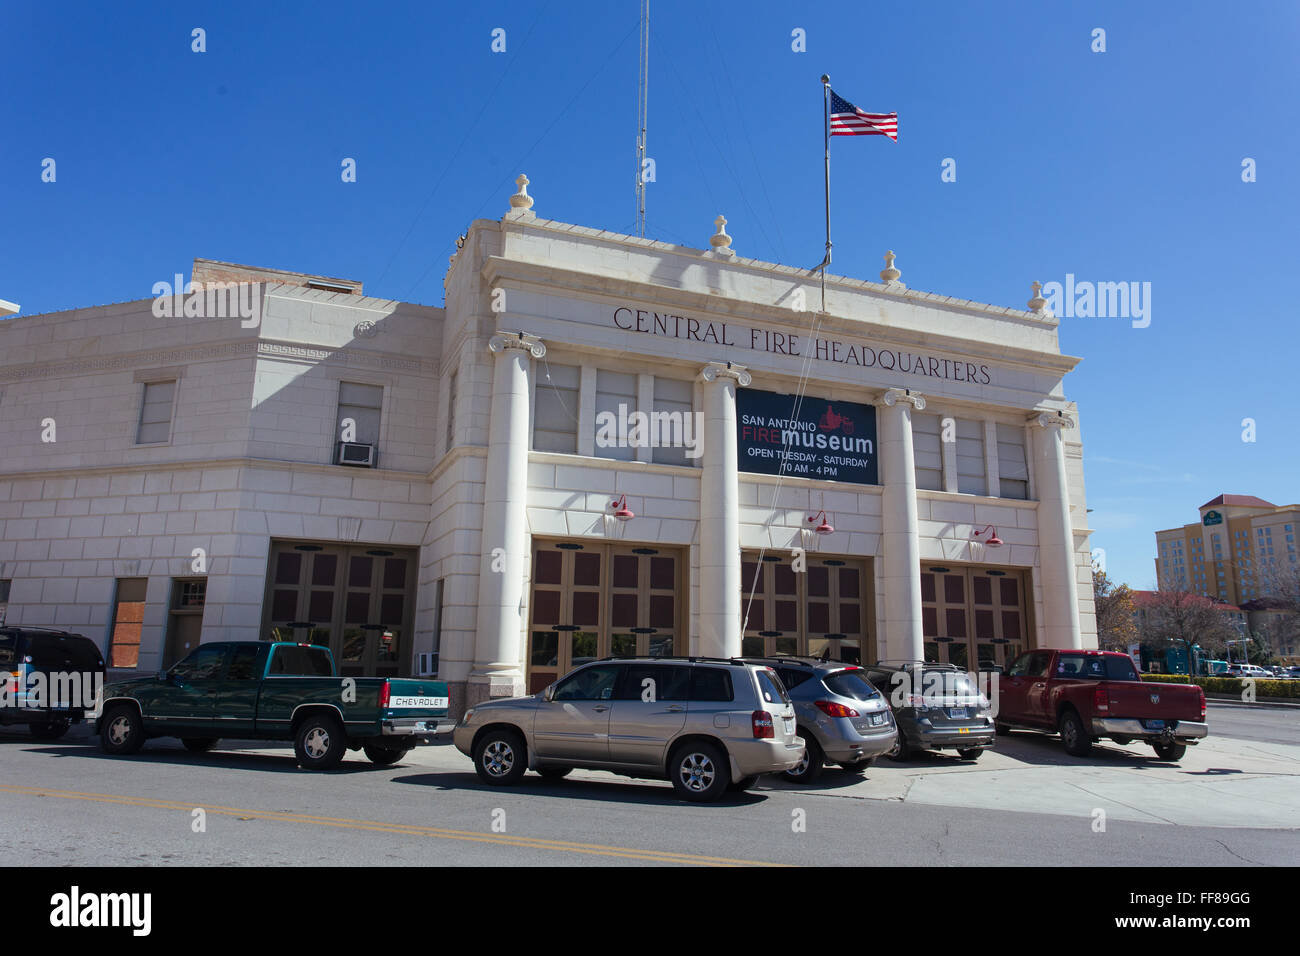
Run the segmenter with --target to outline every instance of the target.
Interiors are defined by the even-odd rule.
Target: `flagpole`
[[[824,124],[825,156],[825,204],[826,236],[825,257],[820,267],[821,277],[821,310],[824,314],[826,310],[825,297],[825,281],[826,269],[831,261],[832,244],[830,233],[830,206],[829,202],[830,156],[829,152],[830,132],[829,122],[830,114],[830,79],[828,75],[822,75],[821,79],[824,89]]]

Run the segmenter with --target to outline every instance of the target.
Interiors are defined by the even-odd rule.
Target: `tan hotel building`
[[[720,221],[701,250],[537,218],[523,182],[502,219],[473,222],[446,271],[443,309],[373,298],[357,282],[196,260],[192,279],[255,282],[250,317],[158,315],[157,298],[0,321],[0,585],[7,593],[7,623],[67,627],[99,640],[114,670],[157,670],[206,640],[287,638],[328,644],[347,674],[437,673],[452,684],[454,710],[482,698],[537,690],[583,660],[613,654],[829,653],[843,660],[910,659],[1003,663],[1026,647],[1096,647],[1078,410],[1062,386],[1078,359],[1060,354],[1057,324],[1037,294],[1025,311],[908,289],[892,262],[877,281],[828,276],[824,315],[814,274],[736,255]],[[621,409],[698,421],[696,448],[599,439],[600,422]]]

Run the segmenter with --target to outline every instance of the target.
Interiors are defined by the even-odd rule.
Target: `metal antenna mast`
[[[648,58],[649,36],[649,0],[641,0],[641,26],[638,101],[638,123],[636,189],[637,210],[636,225],[637,235],[641,237],[645,235],[645,204],[646,185],[644,177],[646,153],[646,140],[648,113]]]

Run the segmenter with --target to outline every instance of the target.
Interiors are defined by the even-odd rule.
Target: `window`
[[[730,674],[725,669],[713,667],[695,667],[692,673],[691,702],[725,702],[734,700]]]
[[[1000,497],[1024,500],[1028,499],[1029,491],[1028,472],[1025,445],[1025,431],[1023,427],[998,423],[996,427]]]
[[[133,668],[138,666],[138,662],[147,582],[146,578],[117,579],[116,588],[116,603],[110,640],[109,666],[116,668]]]
[[[580,370],[574,366],[548,365],[545,377],[537,382],[534,418],[533,446],[535,450],[576,454],[579,399]]]
[[[775,671],[769,668],[763,668],[755,672],[759,688],[760,695],[765,703],[789,703],[790,701],[785,689]]]
[[[219,676],[226,657],[227,645],[212,645],[198,648],[172,668],[171,674],[183,681],[189,681],[214,678]]]
[[[981,495],[987,494],[985,475],[984,444],[983,422],[959,419],[956,421],[958,489],[959,493]]]
[[[912,414],[912,423],[916,485],[918,489],[940,491],[944,490],[942,458],[941,423],[939,415]]]
[[[235,680],[250,680],[260,678],[260,673],[255,666],[260,648],[254,645],[242,645],[236,647],[233,652],[226,679]]]
[[[136,444],[155,444],[164,443],[170,440],[170,428],[177,382],[171,381],[144,383],[143,397]]]
[[[445,439],[445,449],[449,451],[454,446],[455,432],[455,415],[458,373],[453,371],[449,380],[448,400]]]
[[[4,625],[11,586],[11,579],[0,580],[0,626]]]
[[[310,676],[329,677],[334,675],[328,650],[322,647],[293,645],[276,647],[268,674],[272,676]]]
[[[557,701],[584,700],[611,700],[622,667],[618,665],[598,665],[585,668],[565,679],[557,685],[552,700]]]
[[[639,700],[647,702],[662,701],[684,701],[689,699],[690,668],[683,665],[636,664],[627,665],[622,682],[616,694],[617,700]]]
[[[594,451],[595,456],[628,461],[635,459],[635,450],[628,441],[610,441],[608,424],[602,429],[602,424],[611,420],[615,425],[614,434],[625,433],[630,430],[629,416],[637,409],[637,375],[630,373],[622,373],[601,370],[597,371],[597,383],[595,403],[597,438]]]
[[[654,381],[653,406],[651,421],[651,441],[658,439],[659,446],[652,449],[652,461],[656,463],[693,466],[699,463],[702,435],[698,434],[693,417],[693,386],[692,382],[656,377]],[[691,439],[695,449],[689,449],[684,445],[687,437]],[[696,452],[696,457],[692,458],[687,455],[688,450]]]
[[[340,440],[348,440],[363,444],[378,445],[383,394],[383,386],[344,382],[340,382],[337,422],[337,435]],[[350,419],[356,428],[345,430],[345,421]]]

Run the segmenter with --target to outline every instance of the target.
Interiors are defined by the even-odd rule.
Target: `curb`
[[[1300,702],[1290,702],[1275,698],[1258,699],[1254,702],[1241,701],[1239,697],[1227,695],[1206,694],[1207,702],[1211,702],[1240,707],[1250,707],[1274,709],[1300,709]]]

